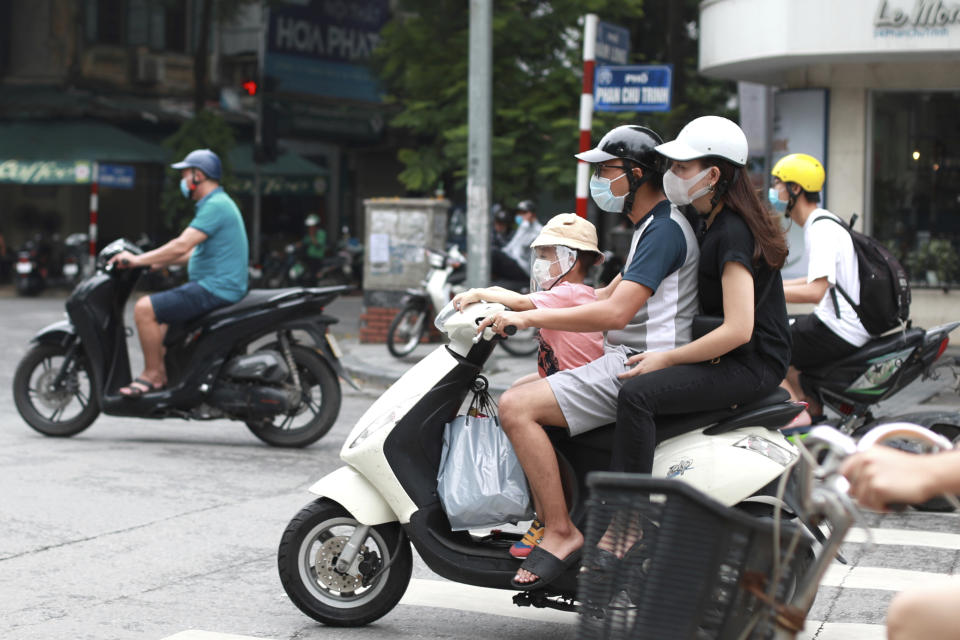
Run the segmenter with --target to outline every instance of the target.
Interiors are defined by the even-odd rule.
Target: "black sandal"
[[[142,378],[136,378],[128,385],[118,390],[118,393],[122,396],[130,398],[138,398],[147,393],[159,391],[163,389],[163,385],[157,385],[149,381]]]
[[[578,549],[569,554],[566,558],[561,559],[539,546],[535,546],[519,568],[537,576],[537,580],[529,582],[517,582],[516,577],[511,580],[511,584],[514,588],[525,591],[539,588],[555,580],[580,559],[582,549]]]

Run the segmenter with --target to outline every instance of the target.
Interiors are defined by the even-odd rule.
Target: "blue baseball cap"
[[[208,177],[214,180],[220,180],[221,176],[221,162],[217,154],[209,149],[198,149],[191,152],[180,162],[171,165],[172,168],[177,169],[195,168],[200,170]]]

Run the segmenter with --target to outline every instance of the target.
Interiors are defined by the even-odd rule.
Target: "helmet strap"
[[[796,184],[794,183],[785,183],[784,186],[788,194],[788,199],[787,204],[785,210],[785,217],[789,218],[792,211],[797,203],[799,194],[794,192],[790,189],[789,184]]]
[[[730,185],[734,183],[737,180],[740,169],[739,167],[734,167],[730,180],[724,180],[721,172],[721,177],[714,186],[714,194],[710,201],[711,207],[711,211],[716,208],[721,199],[729,189]]]
[[[653,171],[631,160],[622,159],[626,166],[630,166],[627,172],[628,184],[628,194],[625,196],[623,214],[628,217],[632,211],[636,193],[642,185],[648,181],[651,177],[650,172]],[[633,168],[639,168],[644,171],[644,175],[640,178],[634,177]]]

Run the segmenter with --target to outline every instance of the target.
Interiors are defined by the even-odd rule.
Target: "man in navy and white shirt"
[[[628,125],[614,128],[592,149],[576,157],[595,166],[590,190],[596,204],[605,211],[625,214],[636,227],[625,270],[606,287],[597,291],[598,301],[572,308],[505,312],[485,319],[480,328],[490,325],[497,332],[510,325],[582,332],[605,330],[605,354],[591,363],[509,389],[500,399],[500,418],[528,478],[541,520],[548,523],[536,557],[543,558],[543,550],[559,561],[581,546],[583,537],[570,520],[566,510],[556,457],[542,425],[567,427],[573,435],[616,421],[618,392],[624,381],[617,377],[632,367],[626,360],[636,352],[670,350],[690,342],[692,319],[698,308],[697,288],[698,242],[689,222],[666,198],[662,190],[663,164],[654,147],[662,143],[657,133],[640,126]],[[522,569],[513,582],[519,588],[529,588],[550,577]]]

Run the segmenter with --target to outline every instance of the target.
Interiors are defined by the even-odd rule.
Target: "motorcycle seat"
[[[856,351],[841,359],[813,369],[802,372],[804,376],[821,379],[831,378],[834,371],[856,371],[871,360],[887,355],[892,352],[922,345],[925,334],[925,330],[918,328],[912,328],[904,332],[898,331],[872,340]]]
[[[263,307],[279,301],[307,294],[305,289],[297,287],[278,289],[252,289],[238,302],[215,309],[184,324],[171,326],[165,338],[164,343],[169,346],[177,342],[179,338],[197,328],[254,308]]]
[[[788,404],[789,392],[779,387],[769,393],[753,401],[737,407],[717,409],[703,412],[658,416],[656,420],[657,428],[656,438],[658,444],[665,440],[710,425],[706,431],[707,435],[715,435],[744,426],[762,426],[768,429],[776,429],[790,421],[798,412],[794,404]],[[614,425],[610,424],[572,437],[573,441],[592,448],[612,450]]]

